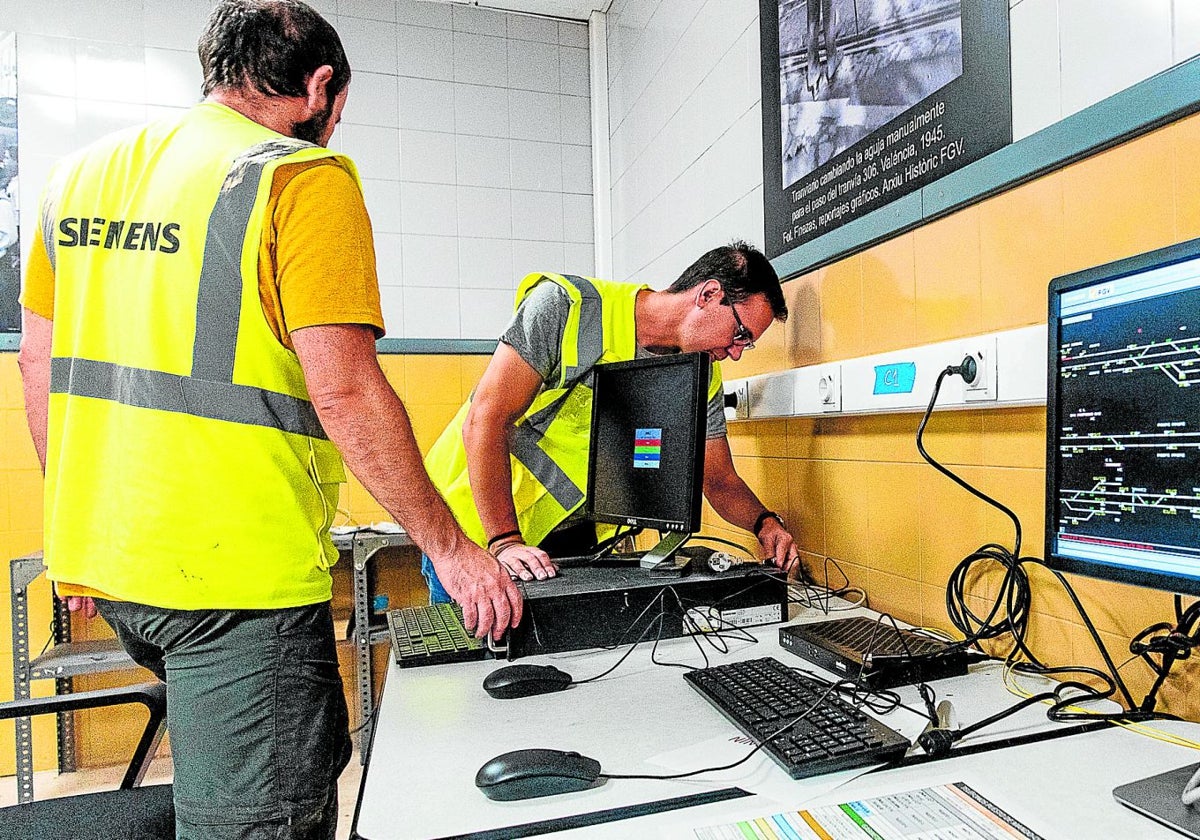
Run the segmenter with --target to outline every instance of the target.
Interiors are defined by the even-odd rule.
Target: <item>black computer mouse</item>
[[[483,688],[491,697],[499,699],[511,699],[559,691],[567,688],[572,682],[571,676],[555,667],[548,665],[518,664],[502,667],[492,672],[483,680]]]
[[[602,772],[598,761],[575,752],[536,748],[512,751],[494,757],[481,767],[475,777],[476,786],[490,799],[504,801],[526,799],[584,790],[594,785]]]

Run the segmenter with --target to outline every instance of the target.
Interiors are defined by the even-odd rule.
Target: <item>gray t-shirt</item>
[[[565,290],[553,282],[543,282],[535,286],[523,301],[499,340],[512,347],[529,364],[535,369],[546,383],[557,383],[560,372],[562,339],[570,308],[570,299]],[[706,438],[723,438],[726,434],[723,393],[718,392],[708,403]],[[635,358],[653,357],[651,352],[638,345]]]

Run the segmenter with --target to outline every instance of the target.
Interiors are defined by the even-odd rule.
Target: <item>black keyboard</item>
[[[453,602],[395,609],[388,611],[387,616],[392,642],[393,655],[399,668],[483,659],[489,654],[485,641],[473,637],[463,626],[461,607]]]
[[[684,675],[686,680],[740,730],[758,742],[770,736],[786,724],[812,708],[804,717],[766,744],[762,749],[793,778],[803,778],[856,767],[889,762],[901,758],[911,745],[907,739],[839,698],[824,685],[768,657],[691,671]]]

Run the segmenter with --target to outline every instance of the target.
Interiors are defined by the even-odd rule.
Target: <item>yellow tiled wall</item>
[[[786,327],[775,329],[727,375],[738,377],[1044,322],[1050,278],[1200,236],[1200,170],[1193,161],[1200,146],[1200,116],[1192,116],[784,284],[792,316]],[[946,578],[961,560],[988,541],[1013,546],[1013,527],[1006,517],[964,491],[920,460],[914,441],[919,414],[731,423],[730,440],[741,473],[766,502],[796,525],[808,568],[820,579],[829,556],[869,593],[871,605],[914,623],[949,628],[945,604]],[[1043,555],[1045,410],[1021,408],[937,413],[926,431],[926,450],[975,485],[1017,512],[1024,528],[1022,554]],[[1130,637],[1147,625],[1173,617],[1172,598],[1168,594],[1071,576],[1072,581],[1117,663],[1126,662]],[[1099,657],[1067,595],[1050,574],[1033,574],[1032,645],[1051,664],[1100,664]],[[1200,713],[1200,698],[1185,689],[1197,673],[1189,659],[1162,691],[1166,709],[1195,719]],[[1121,669],[1138,700],[1150,683],[1150,673],[1139,660]],[[1000,576],[987,573],[970,590],[977,608],[993,593]],[[705,512],[709,528],[723,530],[711,509]]]
[[[41,475],[26,427],[15,353],[0,353],[0,544],[0,559],[20,556],[41,549]],[[481,376],[489,357],[433,355],[407,356],[381,356],[381,364],[390,382],[405,401],[421,451],[426,452]],[[131,752],[145,716],[139,708],[82,712],[75,723],[80,766],[98,766],[123,761]],[[353,477],[342,489],[340,521],[367,523],[389,518]],[[0,699],[12,697],[12,643],[9,614],[10,587],[6,564],[0,596]],[[44,576],[30,588],[30,643],[35,656],[49,637],[51,593]],[[34,719],[35,768],[39,770],[56,766],[56,748],[53,720],[49,715]],[[146,671],[77,678],[76,687],[81,690],[152,679]],[[0,724],[0,776],[15,773],[13,723]],[[394,597],[420,599],[420,577],[398,569],[389,582]],[[100,621],[85,622],[76,619],[71,630],[75,639],[111,637],[108,627]],[[343,657],[343,678],[348,690],[354,686],[351,657]],[[347,569],[335,568],[336,591],[348,590]],[[54,692],[52,682],[39,680],[32,686],[37,696]],[[348,701],[354,714],[356,703],[348,691]]]

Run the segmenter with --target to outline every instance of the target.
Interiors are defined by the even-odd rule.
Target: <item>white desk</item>
[[[1113,787],[1197,761],[1197,752],[1160,742],[1116,728],[858,776],[836,789],[810,797],[800,790],[785,800],[761,796],[562,832],[555,837],[588,840],[603,838],[637,838],[641,840],[695,840],[694,828],[728,824],[735,821],[863,799],[954,782],[965,782],[1030,829],[1048,840],[1183,840],[1181,835],[1118,804],[1111,795]],[[1163,722],[1154,726],[1193,738],[1200,738],[1200,724]]]
[[[608,774],[667,773],[726,763],[747,749],[727,743],[737,730],[683,681],[682,669],[652,664],[649,645],[642,645],[608,678],[553,694],[508,701],[492,700],[480,688],[485,675],[503,663],[490,661],[402,670],[390,665],[355,820],[355,832],[368,840],[441,837],[492,831],[492,836],[519,836],[511,827],[736,787],[757,796],[563,832],[582,837],[642,837],[664,827],[720,823],[733,814],[766,814],[815,801],[833,790],[832,798],[865,795],[877,785],[897,784],[896,790],[961,779],[976,785],[986,797],[998,790],[997,803],[1020,817],[1024,795],[1053,799],[1056,790],[1087,790],[1094,818],[1103,813],[1138,828],[1119,836],[1153,837],[1158,827],[1112,802],[1103,756],[1112,738],[1122,745],[1120,781],[1127,781],[1197,760],[1189,751],[1119,732],[1104,731],[909,767],[861,778],[841,790],[861,769],[795,782],[762,753],[734,770],[675,781],[610,780],[595,788],[571,794],[512,802],[489,801],[474,786],[475,771],[494,755],[531,746],[575,750],[599,760]],[[1017,701],[1001,685],[997,664],[977,665],[969,676],[933,682],[939,698],[954,701],[961,726],[985,717]],[[778,646],[777,625],[752,630],[759,642],[731,641],[728,655],[706,648],[710,664],[771,655],[791,665],[803,662]],[[625,649],[532,657],[523,661],[555,664],[580,681],[606,670],[624,653]],[[964,746],[1052,729],[1042,706],[1034,706],[960,743]],[[692,639],[660,642],[657,659],[695,666],[706,664]],[[925,726],[925,718],[900,708],[882,720],[913,740]],[[1099,744],[1080,770],[1058,779],[1057,764],[1074,764],[1080,737]],[[1050,818],[1046,835],[1066,838],[1107,835],[1056,829],[1067,823]],[[923,708],[912,687],[900,690],[909,706]],[[803,619],[824,618],[809,609]]]

